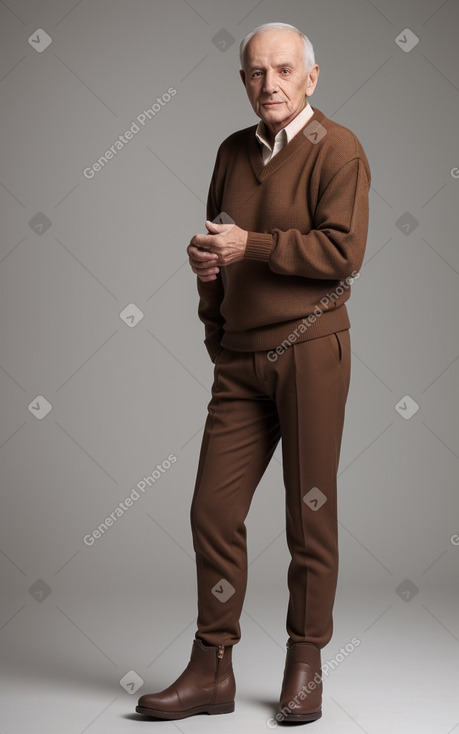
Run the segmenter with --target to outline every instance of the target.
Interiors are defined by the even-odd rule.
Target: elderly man
[[[319,71],[310,41],[295,27],[278,23],[258,27],[241,42],[241,77],[259,123],[229,136],[219,148],[208,195],[206,234],[194,235],[188,248],[191,267],[198,277],[199,315],[205,326],[205,345],[216,367],[190,514],[197,568],[198,616],[190,662],[177,681],[163,692],[141,696],[137,712],[164,719],[179,719],[198,713],[227,713],[234,710],[235,682],[232,667],[232,647],[241,639],[239,621],[246,589],[247,565],[245,521],[254,492],[281,438],[286,509],[286,535],[291,558],[288,573],[287,653],[277,721],[310,722],[322,716],[321,650],[332,637],[332,616],[338,569],[337,508],[336,480],[350,371],[350,324],[345,303],[363,259],[367,236],[370,172],[365,154],[355,134],[328,118],[307,102],[316,87]]]

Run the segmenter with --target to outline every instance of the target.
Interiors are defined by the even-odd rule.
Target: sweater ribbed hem
[[[279,349],[281,353],[291,345],[330,334],[347,329],[351,326],[346,306],[344,305],[333,310],[324,312],[319,316],[310,315],[291,321],[272,325],[245,332],[225,332],[220,342],[221,346],[236,351],[262,351]]]
[[[244,258],[247,259],[268,262],[274,243],[274,237],[270,234],[250,232],[249,230]]]

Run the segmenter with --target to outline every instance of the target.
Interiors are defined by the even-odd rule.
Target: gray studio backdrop
[[[39,674],[58,678],[70,656],[84,678],[119,680],[131,669],[144,679],[152,661],[178,638],[185,657],[195,628],[195,577],[188,514],[212,375],[197,314],[196,284],[184,251],[193,233],[203,231],[207,189],[218,145],[229,133],[256,122],[238,75],[237,43],[257,24],[278,20],[295,24],[310,35],[322,73],[312,104],[359,135],[372,168],[371,221],[366,258],[350,302],[353,360],[339,481],[341,562],[338,595],[367,599],[368,614],[356,609],[356,634],[401,609],[411,619],[457,644],[459,629],[453,606],[438,608],[439,595],[456,590],[459,549],[458,485],[459,385],[457,212],[459,188],[458,114],[459,110],[458,46],[459,3],[455,0],[283,0],[213,2],[209,0],[10,0],[0,3],[0,196],[1,218],[0,289],[1,490],[0,541],[0,657],[11,675]],[[287,556],[284,534],[282,470],[279,449],[255,495],[248,523],[251,567],[245,619],[283,647]],[[262,611],[278,603],[279,614],[268,619]],[[104,533],[96,528],[114,514]],[[138,684],[127,677],[128,694]]]

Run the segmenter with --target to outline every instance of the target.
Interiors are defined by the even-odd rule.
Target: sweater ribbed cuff
[[[274,237],[270,234],[249,232],[248,235],[246,248],[244,258],[247,259],[267,262],[268,261],[274,245]]]

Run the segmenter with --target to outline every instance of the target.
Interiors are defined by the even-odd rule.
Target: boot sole
[[[318,710],[320,711],[301,714],[288,714],[286,715],[282,714],[283,717],[280,723],[289,722],[307,722],[314,721],[318,719],[322,716],[322,710]],[[280,715],[282,712],[279,712]]]
[[[177,720],[186,718],[198,714],[205,713],[211,715],[225,714],[234,712],[235,708],[234,700],[233,702],[222,704],[218,704],[196,707],[183,711],[172,712],[157,710],[139,706],[136,707],[136,712],[140,714],[165,720]]]

